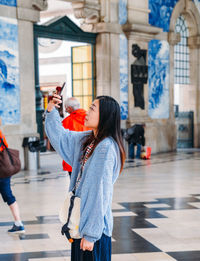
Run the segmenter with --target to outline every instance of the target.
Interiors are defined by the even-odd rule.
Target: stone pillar
[[[128,0],[128,7],[127,5],[128,13],[128,19],[127,23],[122,27],[127,36],[128,40],[128,56],[129,60],[128,61],[129,79],[128,86],[129,86],[128,91],[129,89],[128,98],[129,96],[128,107],[129,114],[128,117],[127,126],[130,126],[136,123],[140,123],[145,122],[150,120],[148,116],[148,83],[144,85],[144,92],[145,108],[143,111],[140,107],[135,107],[134,102],[133,89],[133,85],[131,82],[131,64],[133,64],[136,59],[132,54],[132,44],[136,44],[142,49],[147,50],[147,58],[148,56],[148,41],[152,39],[150,28],[148,21],[148,16],[149,12],[148,5],[148,1],[138,1],[140,0],[134,1]],[[159,28],[156,33],[160,32]]]
[[[193,99],[194,107],[193,112],[194,110],[194,147],[199,148],[200,146],[200,36],[192,36],[188,38],[188,43],[190,50],[190,68],[192,68],[190,71],[190,78],[192,91],[190,93],[190,99]]]
[[[127,127],[137,123],[145,123],[146,127],[145,129],[146,145],[151,146],[153,153],[158,152],[170,151],[175,149],[176,145],[175,125],[173,113],[173,89],[170,84],[169,93],[169,103],[170,111],[169,118],[161,119],[153,119],[149,117],[148,106],[149,108],[149,85],[148,83],[144,85],[144,90],[145,108],[143,111],[140,107],[135,107],[134,102],[133,92],[133,88],[130,75],[131,65],[136,59],[132,54],[132,45],[136,44],[142,49],[147,50],[147,58],[148,56],[148,47],[149,41],[155,39],[168,41],[168,37],[167,33],[164,33],[162,29],[149,25],[148,18],[150,10],[148,8],[148,1],[132,1],[128,0],[128,23],[123,26],[123,29],[126,33],[128,38],[129,54],[128,56],[129,58],[129,117],[127,123]],[[172,62],[172,58],[170,55],[170,59]],[[171,77],[171,83],[173,80]],[[172,54],[172,48],[171,51]]]

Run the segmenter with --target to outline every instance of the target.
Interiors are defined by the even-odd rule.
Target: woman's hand
[[[88,241],[84,238],[82,238],[81,241],[80,245],[80,249],[84,250],[83,251],[87,250],[88,251],[92,251],[94,247],[94,243]]]
[[[55,108],[53,107],[60,108],[60,105],[58,105],[62,103],[61,96],[60,96],[56,94],[54,94],[53,97],[53,99],[49,102],[47,107],[47,111],[50,112]]]

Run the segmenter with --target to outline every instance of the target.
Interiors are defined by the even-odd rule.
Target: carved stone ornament
[[[92,24],[98,23],[100,18],[100,6],[98,3],[90,2],[83,2],[78,1],[76,2],[72,2],[72,5],[75,17],[78,19],[83,19],[83,23]]]
[[[168,35],[168,41],[170,45],[175,45],[179,43],[181,39],[180,34],[180,33],[169,32]]]
[[[198,36],[192,36],[188,38],[188,43],[189,47],[193,49],[200,48],[200,35],[196,35]]]
[[[35,9],[39,11],[43,11],[47,9],[48,5],[48,1],[46,0],[32,0],[32,5]]]

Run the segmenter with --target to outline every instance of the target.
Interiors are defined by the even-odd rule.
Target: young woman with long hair
[[[113,191],[113,186],[120,172],[122,171],[125,159],[125,153],[122,140],[120,125],[120,109],[119,105],[112,97],[106,96],[100,96],[95,99],[91,105],[86,115],[85,122],[85,126],[92,129],[92,131],[82,132],[77,132],[66,130],[62,128],[58,112],[55,107],[59,108],[61,101],[59,96],[55,94],[53,99],[48,105],[45,125],[46,133],[49,138],[52,145],[64,160],[72,166],[72,173],[70,183],[69,191],[73,190],[77,183],[77,178],[79,183],[75,193],[81,199],[80,216],[80,223],[79,227],[80,239],[75,239],[72,244],[71,261],[111,261],[111,240],[113,225],[113,220],[111,208]],[[81,169],[82,173],[81,180],[79,174]]]

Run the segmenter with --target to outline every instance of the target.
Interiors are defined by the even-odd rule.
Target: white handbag
[[[81,200],[79,197],[75,196],[73,192],[70,191],[67,195],[67,196],[63,204],[60,209],[59,214],[59,218],[62,224],[65,225],[65,229],[63,230],[68,230],[69,234],[64,232],[61,234],[66,234],[67,237],[70,242],[73,242],[72,239],[79,239],[81,238],[79,233],[80,215],[80,206]],[[70,234],[70,239],[69,237]]]

